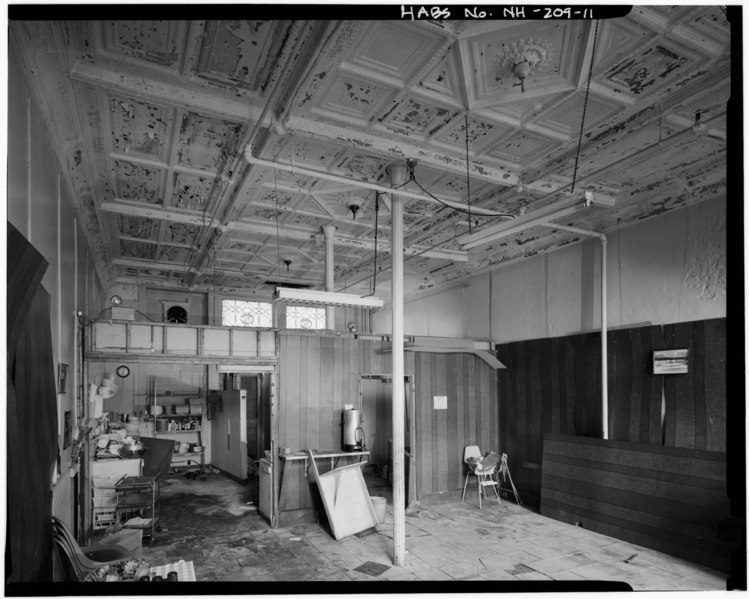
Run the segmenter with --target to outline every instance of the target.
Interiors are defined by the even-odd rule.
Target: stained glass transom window
[[[222,326],[261,327],[272,327],[272,304],[265,302],[257,302],[237,300],[230,300],[224,299],[222,302]]]
[[[298,306],[287,306],[286,311],[286,327],[292,329],[326,329],[326,312],[325,308],[306,307]]]

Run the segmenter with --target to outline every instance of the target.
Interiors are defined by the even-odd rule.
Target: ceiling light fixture
[[[352,202],[348,205],[348,209],[352,212],[352,219],[355,220],[356,218],[356,214],[360,208],[361,207],[357,204]]]
[[[374,310],[384,308],[384,301],[376,297],[361,297],[355,294],[351,294],[305,289],[298,289],[282,287],[277,287],[275,293],[274,301],[285,302],[296,304],[320,306],[360,307]]]
[[[539,39],[528,38],[508,43],[503,43],[497,55],[498,76],[512,74],[519,82],[513,85],[521,87],[521,93],[525,93],[525,81],[532,72],[540,71],[549,61],[552,51],[552,43]]]

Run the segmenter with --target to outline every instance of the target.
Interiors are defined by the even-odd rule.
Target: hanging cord
[[[466,163],[466,172],[467,194],[468,213],[469,233],[472,233],[471,208],[470,178],[469,165],[469,150],[468,127],[468,112],[465,113],[465,141]]]
[[[274,201],[275,211],[276,229],[277,251],[277,272],[280,276],[281,272],[280,242],[280,235],[279,214],[278,201],[277,178],[277,172],[278,171],[274,170]]]
[[[469,218],[472,214],[475,217],[484,217],[492,219],[504,218],[515,219],[514,215],[508,213],[498,214],[486,214],[472,213],[469,208],[468,210],[451,205],[443,201],[424,188],[415,178],[414,173],[415,162],[408,161],[409,175],[409,179],[404,183],[396,187],[392,187],[394,191],[405,187],[408,183],[413,181],[420,190],[433,199],[443,205],[455,211],[469,214]]]
[[[571,188],[571,193],[574,193],[580,155],[586,113],[587,107],[594,60],[597,40],[599,22],[597,19],[595,27],[593,43],[590,60],[590,65],[587,84],[582,115],[577,151],[576,155]]]
[[[375,228],[374,251],[374,256],[373,273],[371,294],[369,295],[374,295],[376,290],[377,262],[378,242],[378,230],[379,200],[380,192],[375,190]]]

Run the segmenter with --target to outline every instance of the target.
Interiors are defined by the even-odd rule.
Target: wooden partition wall
[[[721,452],[726,452],[726,320],[722,318],[658,326],[651,326],[609,331],[608,338],[609,439],[613,440]],[[564,337],[508,343],[497,346],[497,356],[508,368],[498,371],[500,437],[515,484],[519,487],[523,501],[531,505],[539,505],[544,434],[548,433],[601,438],[601,402],[600,333],[590,333]],[[652,350],[686,348],[690,350],[688,374],[656,375],[652,373]]]
[[[474,355],[461,353],[405,352],[405,373],[414,375],[416,440],[415,457],[417,497],[442,492],[462,489],[464,471],[462,462],[463,446],[477,444],[483,451],[502,450],[498,445],[497,379],[494,370]],[[391,374],[391,355],[385,348],[390,344],[379,341],[321,334],[280,333],[279,338],[279,398],[275,435],[278,447],[292,450],[341,448],[341,414],[345,404],[358,405],[359,382],[361,374]],[[434,396],[447,396],[447,409],[434,409]],[[285,500],[307,506],[310,497],[291,498]]]

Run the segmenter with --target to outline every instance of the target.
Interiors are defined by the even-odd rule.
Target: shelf
[[[202,413],[200,414],[166,414],[156,415],[151,418],[158,419],[167,419],[187,417],[200,418],[202,417]]]
[[[185,430],[165,431],[154,431],[154,434],[176,434],[197,433],[202,432],[200,428],[196,429]]]

